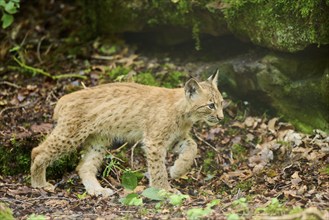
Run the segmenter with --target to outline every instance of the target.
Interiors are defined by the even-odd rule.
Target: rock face
[[[322,45],[323,44],[329,44],[329,0],[271,1],[265,1],[253,0],[249,1],[241,0],[201,0],[193,1],[187,0],[155,1],[137,0],[127,1],[105,0],[95,0],[93,1],[84,1],[83,7],[85,12],[88,28],[93,30],[97,35],[107,35],[115,33],[149,31],[160,32],[160,35],[169,35],[176,43],[175,38],[181,38],[177,32],[170,32],[173,28],[180,29],[180,32],[186,32],[190,33],[189,38],[194,38],[196,42],[200,33],[205,33],[217,36],[232,34],[241,39],[252,42],[258,45],[279,51],[290,52],[294,52],[302,50],[312,44]],[[185,35],[181,40],[187,39]]]
[[[89,1],[85,0],[83,4],[87,26],[90,31],[98,36],[109,36],[114,33],[137,32],[147,32],[150,39],[163,45],[174,45],[193,38],[198,49],[200,45],[200,34],[207,34],[215,36],[233,35],[240,39],[268,49],[261,52],[243,54],[225,62],[219,61],[223,79],[220,86],[225,86],[231,94],[273,107],[279,115],[289,120],[303,130],[309,132],[315,128],[329,131],[329,68],[328,53],[312,54],[309,49],[316,46],[328,51],[329,37],[329,0],[301,0],[297,1],[289,0],[285,1],[237,0],[172,0],[168,1],[154,0],[133,0],[129,1],[101,0]],[[224,46],[228,42],[220,42]],[[219,42],[225,38],[218,38]]]
[[[270,52],[261,54],[253,52],[250,52],[232,59],[220,62],[211,69],[219,68],[221,74],[220,77],[219,86],[240,99],[247,100],[251,100],[256,106],[270,106],[276,111],[277,115],[291,122],[297,127],[305,132],[310,132],[315,128],[329,131],[329,63],[327,62],[328,52],[326,56],[317,56],[309,54],[290,55]]]

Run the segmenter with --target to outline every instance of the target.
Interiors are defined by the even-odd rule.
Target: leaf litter
[[[211,127],[201,124],[195,126],[192,133],[199,146],[199,153],[192,170],[180,179],[171,181],[172,186],[184,194],[189,195],[189,199],[183,201],[181,205],[174,206],[168,203],[160,204],[160,208],[155,209],[156,201],[148,201],[141,206],[125,206],[118,201],[128,193],[122,187],[120,180],[120,171],[107,177],[100,177],[102,184],[108,187],[112,185],[116,188],[116,193],[112,198],[93,197],[85,194],[84,189],[75,172],[65,173],[64,177],[55,180],[57,187],[55,192],[48,192],[41,189],[30,188],[28,172],[12,176],[0,175],[0,202],[7,204],[12,210],[15,217],[19,219],[26,219],[33,214],[42,215],[49,219],[120,219],[124,218],[139,219],[180,219],[193,218],[193,213],[201,214],[206,213],[207,219],[225,219],[235,215],[242,219],[282,219],[307,218],[312,215],[316,219],[329,219],[329,135],[319,130],[314,130],[313,134],[303,134],[296,131],[292,125],[275,118],[248,116],[240,117],[239,112],[244,110],[230,104],[225,110],[226,119],[219,126]],[[76,72],[87,79],[66,78],[55,80],[43,76],[22,74],[19,70],[6,69],[1,73],[0,94],[0,144],[10,151],[19,145],[23,145],[29,150],[36,146],[52,129],[54,123],[51,117],[55,103],[62,95],[80,89],[115,80],[130,81],[141,72],[151,72],[158,77],[163,77],[174,71],[191,72],[196,64],[175,62],[167,58],[151,57],[136,53],[133,48],[122,43],[117,45],[115,50],[111,46],[108,54],[99,49],[103,43],[99,40],[89,47],[87,46],[77,55],[66,53],[57,53],[62,50],[58,42],[60,34],[53,30],[47,35],[45,30],[34,32],[26,37],[22,52],[30,64],[41,65],[43,69],[58,74]],[[33,19],[18,18],[15,38],[10,40],[17,42],[23,42],[18,32],[24,33],[33,27]],[[128,149],[125,156],[133,161],[134,169],[145,171],[145,159],[139,154]],[[108,74],[119,67],[128,68],[130,73],[120,78],[112,79]],[[140,196],[148,182],[145,176],[138,183],[136,193]],[[71,13],[72,6],[62,3],[62,14]],[[274,198],[280,202],[275,211],[269,211]],[[45,38],[40,49],[33,39]],[[48,25],[56,26],[60,17],[56,17]],[[168,165],[172,164],[175,156],[168,154]],[[301,211],[295,214],[288,211],[301,207]],[[211,208],[206,205],[218,200]],[[38,63],[37,57],[42,57],[42,64]],[[7,54],[8,59],[15,54]],[[13,64],[7,61],[6,66]],[[130,163],[124,163],[127,168]],[[55,59],[49,58],[58,55]]]

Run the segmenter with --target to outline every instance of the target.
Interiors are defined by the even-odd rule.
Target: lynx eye
[[[215,103],[210,103],[209,105],[208,103],[208,108],[211,109],[215,109]]]

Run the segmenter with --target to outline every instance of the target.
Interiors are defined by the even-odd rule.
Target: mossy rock
[[[213,67],[213,69],[219,68],[220,74],[219,87],[233,96],[243,100],[247,100],[252,103],[254,109],[270,110],[274,116],[274,114],[295,125],[298,129],[307,133],[311,133],[313,129],[320,129],[329,132],[329,116],[328,112],[329,106],[329,64],[325,55],[317,56],[313,54],[290,55],[270,52],[271,53],[256,53],[251,52],[232,59],[220,62],[220,64]]]
[[[300,51],[313,44],[320,45],[324,45],[329,44],[329,0],[272,1],[250,0],[252,1],[239,0],[199,0],[195,1],[183,0],[176,0],[166,1],[160,0],[144,1],[140,0],[126,1],[104,0],[96,0],[94,1],[84,1],[83,6],[88,33],[92,33],[96,36],[107,36],[114,33],[137,32],[151,32],[152,40],[161,44],[172,44],[193,39],[199,47],[200,34],[204,33],[216,36],[220,36],[232,34],[244,40],[250,41],[257,45],[280,51],[291,52]]]
[[[242,38],[251,40],[255,44],[279,51],[296,52],[304,49],[311,44],[329,44],[329,1],[321,0],[307,0],[295,1],[291,0],[285,1],[267,1],[253,0],[249,1],[239,0],[235,1],[229,0],[224,0],[228,7],[224,10],[227,23],[231,31],[236,35]]]

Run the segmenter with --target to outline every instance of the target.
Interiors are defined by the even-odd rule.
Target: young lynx
[[[46,181],[46,169],[51,163],[62,155],[76,149],[81,145],[84,147],[84,153],[77,169],[83,184],[89,194],[107,196],[114,194],[112,190],[101,186],[96,177],[97,172],[101,164],[106,150],[105,147],[111,144],[114,139],[120,139],[134,142],[142,140],[147,159],[150,185],[157,188],[171,190],[166,169],[166,154],[168,149],[175,146],[176,151],[179,155],[173,166],[169,170],[171,178],[178,178],[189,170],[197,153],[197,146],[190,136],[189,132],[193,124],[198,121],[203,120],[210,124],[217,124],[223,117],[222,105],[223,99],[217,88],[218,71],[206,81],[198,82],[194,79],[187,80],[184,88],[170,89],[149,86],[132,83],[112,83],[85,89],[63,96],[58,102],[54,111],[54,117],[57,121],[57,125],[49,136],[37,147],[32,150],[31,182],[33,187],[42,187],[48,189],[53,189],[52,185]]]

